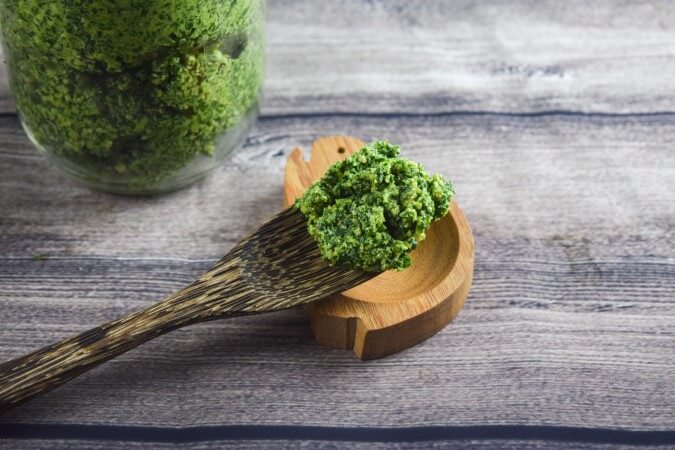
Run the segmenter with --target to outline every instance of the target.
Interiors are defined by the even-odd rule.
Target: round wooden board
[[[449,214],[432,225],[425,239],[412,254],[413,266],[401,272],[389,271],[360,286],[307,307],[314,336],[321,345],[353,350],[360,359],[379,358],[408,348],[431,336],[448,324],[458,313],[464,304],[472,282],[474,259],[474,243],[470,227],[460,208],[453,202]],[[315,181],[321,178],[330,165],[349,156],[364,146],[363,141],[343,135],[319,138],[313,144],[309,161],[304,161],[302,149],[296,148],[290,155],[286,164],[284,195],[285,206],[289,206]]]

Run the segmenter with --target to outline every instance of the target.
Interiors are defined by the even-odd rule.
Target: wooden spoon
[[[307,234],[305,217],[300,213],[287,209],[265,223],[231,250],[221,261],[190,285],[160,302],[139,312],[94,328],[79,335],[22,357],[0,365],[0,414],[21,403],[57,387],[86,371],[164,333],[195,323],[242,315],[275,311],[311,302],[348,289],[372,278],[377,274],[354,271],[344,267],[331,267],[321,259],[317,243]]]

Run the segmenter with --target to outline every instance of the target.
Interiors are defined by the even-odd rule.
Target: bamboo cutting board
[[[352,349],[361,360],[379,358],[408,348],[433,335],[455,318],[464,304],[471,285],[474,261],[474,243],[470,227],[460,208],[453,201],[449,214],[432,225],[426,238],[412,254],[413,266],[401,272],[389,271],[362,285],[307,307],[314,336],[320,344],[343,349]],[[304,160],[302,149],[296,148],[289,156],[285,171],[284,204],[289,206],[315,181],[321,178],[328,167],[362,148],[366,144],[355,138],[344,136],[331,136],[318,139],[313,143],[309,160]]]

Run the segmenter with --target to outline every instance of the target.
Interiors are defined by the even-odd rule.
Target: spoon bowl
[[[458,227],[452,215],[448,215],[433,224],[427,232],[427,236],[411,254],[413,262],[410,270],[399,271],[393,270],[386,271],[366,283],[357,286],[342,293],[346,299],[383,304],[396,304],[413,297],[417,297],[432,290],[442,282],[452,270],[459,257],[460,244]]]

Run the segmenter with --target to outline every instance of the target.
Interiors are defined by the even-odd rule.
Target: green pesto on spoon
[[[0,365],[0,414],[30,399],[55,388],[94,367],[167,332],[195,323],[242,315],[276,311],[312,302],[347,290],[373,278],[385,270],[395,268],[401,270],[410,264],[408,254],[424,236],[432,221],[446,214],[448,203],[452,195],[452,186],[439,177],[429,177],[419,165],[397,157],[399,148],[383,141],[368,146],[328,170],[326,177],[313,186],[297,205],[278,214],[238,244],[212,268],[187,287],[148,308],[115,321],[96,327],[77,336]]]

